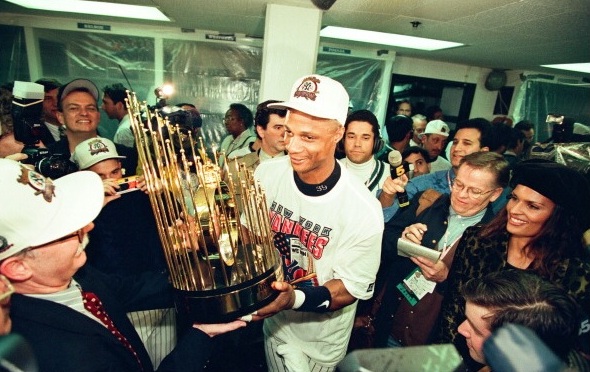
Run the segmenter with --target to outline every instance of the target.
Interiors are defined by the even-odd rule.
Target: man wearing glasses
[[[384,323],[374,325],[378,331],[376,347],[393,346],[414,346],[428,343],[430,332],[438,315],[440,302],[445,289],[445,283],[453,258],[456,245],[466,228],[475,224],[488,222],[495,215],[490,204],[500,197],[509,180],[509,166],[500,154],[490,152],[475,152],[462,158],[449,194],[441,194],[428,206],[421,211],[420,205],[426,206],[420,198],[431,190],[421,192],[414,197],[410,206],[385,225],[382,250],[383,266],[380,271],[379,280],[385,279],[387,287],[380,311],[376,317]],[[397,255],[398,238],[436,250],[442,254],[436,263],[424,257],[401,257]]]
[[[88,242],[87,234],[93,227],[92,222],[101,210],[104,199],[103,185],[98,175],[88,171],[77,172],[52,181],[16,162],[0,158],[0,201],[3,211],[0,215],[0,274],[4,275],[13,283],[15,291],[11,300],[13,331],[23,336],[31,345],[41,371],[105,370],[122,371],[154,371],[153,366],[145,348],[126,315],[126,311],[143,309],[162,308],[172,305],[172,293],[166,277],[150,274],[124,278],[106,275],[84,266],[86,258],[85,248]],[[160,365],[159,370],[201,370],[206,362],[211,346],[210,337],[246,325],[241,321],[220,325],[195,325],[185,332],[183,339]]]
[[[431,188],[443,194],[449,194],[451,190],[451,185],[462,158],[469,154],[480,151],[489,151],[490,133],[491,124],[487,120],[480,118],[474,118],[458,124],[456,133],[452,141],[450,161],[452,168],[449,170],[443,170],[415,178],[409,181],[406,175],[396,178],[393,183],[384,186],[383,192],[394,200],[393,205],[384,212],[392,215],[385,215],[385,221],[390,220],[392,216],[399,211],[399,203],[397,200],[397,193],[401,190],[405,190],[410,200],[418,193]],[[501,209],[506,203],[506,199],[498,198],[493,207],[495,212]]]

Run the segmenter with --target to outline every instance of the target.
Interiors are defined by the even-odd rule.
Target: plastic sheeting
[[[574,118],[576,122],[590,124],[590,85],[579,85],[565,84],[552,81],[542,80],[527,80],[521,86],[517,94],[516,103],[513,115],[515,119],[515,123],[521,120],[529,120],[535,124],[535,141],[543,142],[551,136],[552,126],[545,123],[546,118],[549,113],[559,114]]]
[[[342,83],[346,88],[349,94],[351,102],[352,110],[368,109],[377,115],[380,106],[386,107],[388,97],[380,91],[380,86],[382,82],[385,66],[385,61],[381,60],[352,57],[348,57],[340,55],[319,54],[316,69],[317,73],[328,76]]]
[[[64,83],[76,78],[86,78],[95,82],[100,89],[109,84],[122,83],[135,92],[140,100],[145,100],[150,104],[155,104],[157,100],[153,92],[158,76],[163,76],[165,81],[175,85],[176,93],[168,99],[168,104],[193,103],[200,111],[203,118],[202,134],[207,145],[219,144],[226,133],[222,118],[231,103],[243,103],[253,111],[258,105],[262,62],[262,48],[227,42],[215,42],[163,39],[163,60],[164,71],[155,71],[155,38],[91,32],[68,31],[34,28],[34,39],[38,42],[40,66],[33,66],[43,77],[56,79]],[[376,113],[387,105],[387,91],[380,92],[386,61],[324,53],[318,56],[316,72],[329,76],[341,82],[348,89],[353,110],[368,109]],[[7,34],[16,48],[12,61],[27,60],[23,28],[11,27],[12,32]],[[118,123],[108,118],[103,111],[99,131],[102,136],[112,138]],[[3,71],[14,71],[14,66],[9,63],[0,67]]]
[[[154,80],[154,38],[83,32],[54,30],[48,29],[35,29],[34,36],[38,40],[42,77],[54,78],[63,83],[79,78],[85,78],[93,81],[101,91],[107,85],[119,83],[136,92],[138,96],[146,99]],[[112,139],[118,124],[116,120],[109,119],[105,113],[101,111],[101,121],[99,127],[99,133],[103,136]],[[125,80],[127,75],[129,83]]]
[[[227,133],[224,125],[223,118],[231,103],[242,103],[251,109],[254,113],[257,105],[260,85],[262,58],[262,49],[257,47],[243,46],[233,44],[172,40],[164,40],[165,79],[175,85],[177,91],[171,100],[173,104],[184,102],[193,103],[200,110],[203,120],[201,132],[206,145],[220,144],[222,139]]]
[[[223,117],[230,104],[236,102],[245,104],[254,112],[258,103],[262,60],[262,48],[200,42],[165,40],[164,44],[166,67],[166,78],[176,84],[177,92],[174,99],[195,104],[201,112],[203,117],[202,135],[207,144],[219,144],[226,133],[223,123]],[[377,112],[378,104],[386,105],[386,102],[380,102],[380,87],[385,61],[326,54],[319,54],[316,72],[333,78],[339,81],[347,88],[354,109],[367,109]]]
[[[16,81],[29,81],[30,77],[26,49],[24,31],[22,27],[4,25],[0,25],[0,57],[0,84]]]

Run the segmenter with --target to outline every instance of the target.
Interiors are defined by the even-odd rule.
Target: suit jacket
[[[13,332],[20,334],[29,342],[37,359],[40,372],[95,371],[153,371],[153,367],[146,350],[126,315],[130,311],[170,307],[172,302],[172,293],[165,277],[152,274],[126,278],[108,276],[85,266],[74,277],[84,290],[94,292],[101,300],[108,314],[116,326],[132,345],[141,362],[141,368],[133,355],[100,323],[68,307],[49,301],[17,294],[13,294],[11,314],[13,322]],[[205,364],[210,352],[210,337],[192,327],[173,351],[162,362],[158,371],[200,371]]]
[[[46,147],[55,142],[56,142],[53,136],[48,128],[46,123],[44,121],[43,123],[39,128],[38,138],[41,140]]]

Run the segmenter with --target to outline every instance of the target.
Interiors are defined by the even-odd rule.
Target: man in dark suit
[[[0,159],[0,204],[5,212],[0,215],[0,272],[14,283],[15,293],[12,298],[12,311],[13,332],[20,334],[30,343],[41,371],[154,371],[145,348],[126,315],[127,311],[168,307],[172,304],[171,288],[165,276],[143,275],[127,278],[108,276],[84,266],[86,259],[85,247],[88,242],[87,234],[93,227],[92,221],[100,212],[104,199],[103,186],[99,176],[92,172],[80,171],[52,181],[12,160]],[[211,337],[246,325],[242,320],[224,324],[194,324],[184,335],[175,348],[160,364],[158,371],[199,371],[206,365],[211,347]]]
[[[36,81],[35,83],[43,85],[44,89],[43,112],[43,116],[44,126],[42,127],[41,140],[45,146],[47,146],[61,139],[65,134],[65,128],[59,121],[57,117],[57,98],[59,89],[62,84],[58,81],[54,79],[43,78]]]

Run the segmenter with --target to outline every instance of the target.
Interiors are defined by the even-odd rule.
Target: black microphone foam
[[[388,155],[388,161],[390,165],[391,178],[394,179],[403,175],[408,171],[407,167],[407,163],[403,162],[401,153],[396,150],[391,150]],[[397,197],[400,208],[406,207],[410,204],[408,196],[406,192],[398,192]]]

